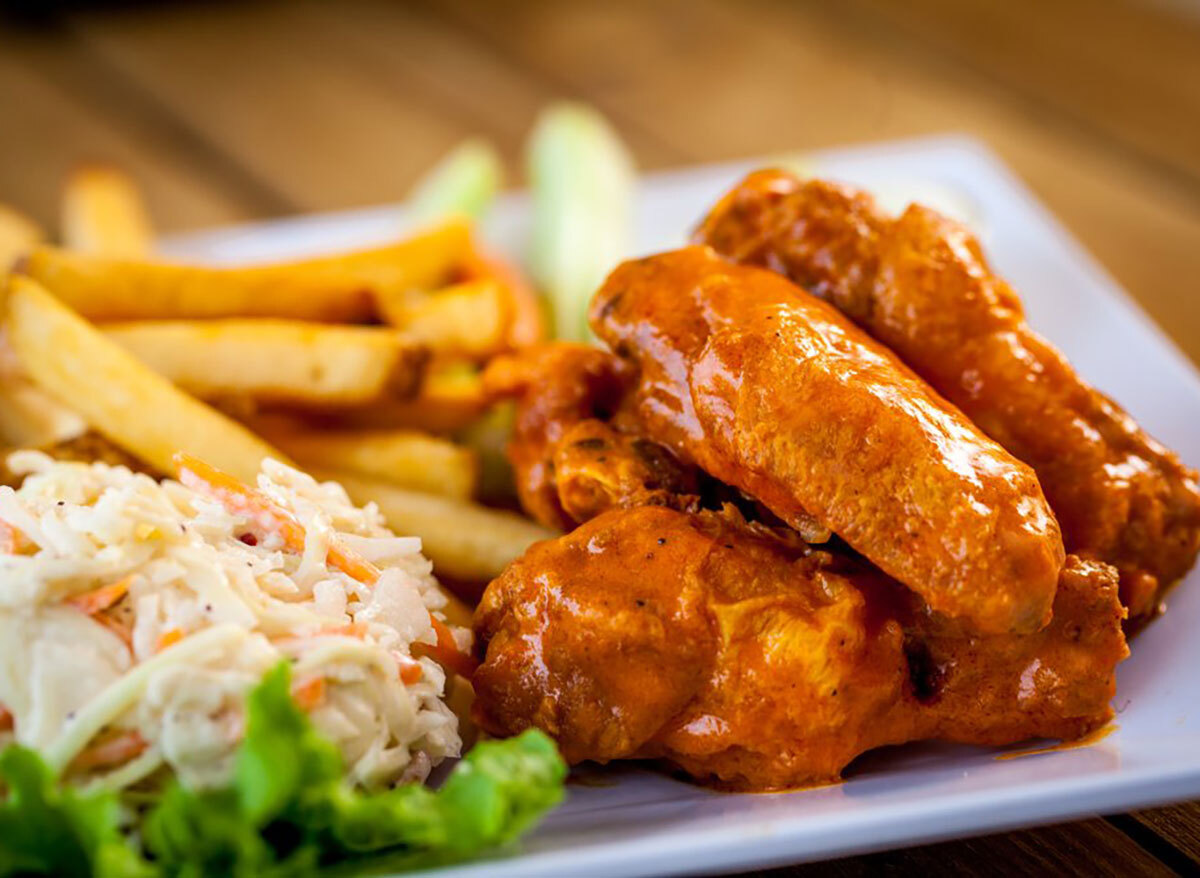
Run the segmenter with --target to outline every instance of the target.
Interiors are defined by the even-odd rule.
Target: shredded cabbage
[[[37,452],[18,452],[8,459],[12,471],[27,474],[20,489],[0,488],[0,517],[13,549],[0,557],[0,715],[12,729],[0,732],[0,746],[13,741],[41,751],[52,769],[79,783],[114,789],[144,782],[164,766],[190,788],[220,787],[233,777],[235,751],[243,733],[245,694],[281,660],[291,664],[312,725],[335,745],[350,782],[368,788],[386,787],[402,777],[422,779],[434,765],[461,750],[456,717],[442,700],[446,676],[437,662],[414,654],[414,644],[436,642],[429,615],[445,604],[417,539],[392,535],[374,509],[353,507],[339,485],[322,483],[272,460],[265,463],[257,488],[304,526],[304,552],[288,552],[267,524],[169,480],[161,482],[121,467],[55,461]],[[383,572],[376,584],[367,586],[326,563],[330,541],[336,538],[367,555]]]

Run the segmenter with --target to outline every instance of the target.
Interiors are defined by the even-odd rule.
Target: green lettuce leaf
[[[436,850],[463,856],[513,840],[562,799],[562,785],[566,769],[551,740],[538,731],[530,731],[510,740],[481,742],[458,764],[438,792],[416,784],[367,797],[345,792],[335,798],[334,818],[329,829],[337,845],[345,851],[364,852],[401,846],[413,849]]]
[[[216,792],[192,792],[175,784],[147,818],[143,830],[146,847],[168,875],[307,875],[320,867],[386,850],[417,863],[460,858],[514,839],[561,799],[566,767],[550,740],[536,730],[510,740],[480,743],[455,768],[438,792],[416,783],[377,793],[358,792],[344,782],[340,757],[335,747],[317,733],[290,697],[288,667],[281,664],[248,697],[246,737],[238,753],[233,787]]]
[[[52,772],[36,752],[19,745],[11,745],[0,756],[0,777],[7,789],[7,794],[0,806],[0,875],[97,876],[101,878],[152,878],[158,872],[145,861],[125,838],[120,825],[120,804],[112,793],[84,794],[59,787]]]
[[[9,791],[0,805],[0,876],[23,874],[112,878],[204,878],[208,876],[291,878],[328,870],[353,872],[415,868],[459,859],[514,839],[562,799],[566,767],[549,738],[534,730],[509,740],[480,743],[455,767],[439,791],[414,783],[378,793],[359,792],[346,784],[337,747],[317,733],[290,696],[289,666],[281,663],[248,695],[246,733],[236,755],[234,778],[228,788],[192,791],[175,781],[147,806],[136,833],[122,832],[120,800],[110,792],[85,793],[62,787],[36,752],[14,744],[0,755],[0,777]]]

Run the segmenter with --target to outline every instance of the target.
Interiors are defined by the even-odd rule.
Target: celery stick
[[[533,224],[530,260],[532,276],[549,298],[557,337],[581,341],[590,337],[586,314],[591,297],[608,273],[628,254],[632,221],[633,165],[627,150],[606,120],[596,110],[580,104],[558,103],[542,111],[529,141],[527,160],[533,200]]]
[[[434,221],[452,214],[464,215],[472,219],[478,219],[490,205],[501,187],[503,176],[503,165],[495,148],[484,139],[471,138],[462,142],[446,155],[416,184],[410,195],[410,207],[413,218],[418,222]]]

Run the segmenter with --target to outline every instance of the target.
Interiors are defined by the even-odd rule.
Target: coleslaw
[[[291,545],[262,509],[171,480],[158,481],[120,466],[55,461],[36,451],[11,454],[9,468],[26,476],[20,489],[0,488],[0,690],[0,749],[13,741],[41,752],[50,766],[76,784],[114,790],[149,784],[170,772],[190,788],[214,788],[229,783],[236,749],[244,734],[245,695],[281,660],[291,667],[291,694],[318,732],[339,750],[350,783],[369,789],[425,778],[433,766],[461,750],[457,719],[443,700],[447,673],[430,655],[447,630],[458,650],[469,648],[469,631],[446,629],[437,612],[446,604],[416,538],[395,536],[372,506],[356,508],[337,484],[323,483],[273,460],[264,462],[256,492],[300,528],[302,545]],[[343,547],[379,573],[371,583],[334,564],[334,547]]]

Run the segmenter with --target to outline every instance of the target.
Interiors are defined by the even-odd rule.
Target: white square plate
[[[1200,796],[1200,641],[1200,573],[1195,572],[1170,597],[1170,611],[1135,640],[1133,656],[1118,671],[1117,730],[1089,747],[1000,760],[995,751],[921,743],[867,755],[855,764],[841,785],[785,794],[735,795],[713,792],[630,766],[594,774],[597,783],[570,786],[568,801],[517,849],[503,856],[440,871],[439,876],[495,878],[706,873],[826,858],[1139,807]],[[1184,357],[994,157],[973,140],[938,138],[827,152],[804,159],[815,173],[871,187],[894,209],[915,198],[967,219],[980,231],[993,264],[1023,294],[1033,325],[1060,346],[1087,378],[1125,405],[1142,424],[1194,465],[1200,463],[1200,377]],[[226,262],[264,259],[350,247],[395,236],[404,216],[401,207],[389,207],[244,226],[164,241],[162,250],[174,257]],[[646,176],[639,189],[635,241],[639,254],[678,246],[714,199],[759,162],[702,167]],[[510,196],[493,213],[488,231],[500,247],[523,242],[528,210],[523,196]]]

